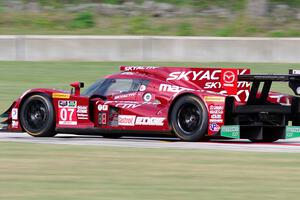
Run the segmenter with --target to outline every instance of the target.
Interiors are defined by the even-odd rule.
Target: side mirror
[[[74,82],[69,85],[72,87],[73,87],[72,90],[71,89],[71,94],[78,95],[80,95],[80,88],[83,88],[84,87],[84,83],[82,82]],[[73,88],[75,89],[75,93],[73,89]]]

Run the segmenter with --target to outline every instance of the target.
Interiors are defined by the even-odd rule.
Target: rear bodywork
[[[89,95],[81,95],[79,89],[75,86],[75,92],[67,92],[49,89],[34,89],[27,91],[12,104],[8,110],[0,116],[5,119],[2,123],[2,130],[9,131],[23,131],[21,122],[19,120],[19,112],[25,99],[34,94],[43,94],[49,96],[54,106],[55,112],[55,128],[57,132],[83,134],[98,134],[109,133],[126,135],[133,134],[173,135],[170,123],[170,113],[175,102],[186,95],[193,95],[201,99],[205,104],[208,113],[207,136],[236,138],[259,139],[267,137],[289,138],[290,130],[295,131],[299,127],[299,97],[269,91],[273,81],[283,81],[288,82],[294,91],[299,87],[299,75],[284,75],[280,76],[270,75],[260,76],[250,75],[250,69],[199,68],[179,67],[157,67],[121,66],[121,72],[106,77],[102,85],[103,89],[109,89],[111,80],[132,80],[136,86],[136,90],[127,90],[105,96]],[[260,93],[257,86],[261,83],[265,84]],[[293,123],[292,127],[287,126],[289,121]],[[230,86],[226,86],[226,82],[230,82]]]

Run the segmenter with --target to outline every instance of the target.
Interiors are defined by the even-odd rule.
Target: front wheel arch
[[[56,120],[56,114],[52,99],[47,93],[36,92],[32,92],[23,97],[21,103],[20,101],[18,116],[20,124],[21,127],[23,131],[35,137],[52,137],[56,134],[55,130]],[[26,109],[29,109],[23,106],[28,106],[29,103],[30,105],[30,101],[32,98],[39,101],[43,102],[44,106],[46,106],[47,111],[48,119],[46,127],[48,127],[49,128],[45,128],[45,127],[38,132],[36,133],[28,131],[24,128],[30,123],[26,120],[26,116],[24,116],[24,111],[26,114]],[[24,126],[25,123],[25,127]]]
[[[18,114],[18,119],[20,119],[20,112],[21,108],[26,100],[30,97],[34,95],[39,95],[48,97],[51,101],[53,105],[53,102],[51,96],[49,94],[40,92],[30,92],[28,93],[22,97],[18,106],[19,111]],[[25,132],[25,131],[21,123],[20,122],[20,127],[21,127],[23,132]],[[54,111],[54,112],[56,116],[55,108]]]

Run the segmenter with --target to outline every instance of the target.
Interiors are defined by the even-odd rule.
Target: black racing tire
[[[271,143],[276,141],[279,139],[271,138],[273,139],[270,138],[268,139],[257,140],[253,139],[248,139],[253,143]]]
[[[190,142],[205,141],[205,135],[207,131],[208,123],[208,114],[205,105],[202,100],[197,97],[193,95],[185,95],[177,100],[174,105],[171,112],[170,121],[172,127],[174,132],[181,140]]]
[[[48,96],[36,94],[31,96],[27,98],[21,106],[20,113],[20,121],[21,125],[26,132],[32,136],[37,137],[52,137],[56,135],[55,130],[55,113],[53,105],[51,100]]]

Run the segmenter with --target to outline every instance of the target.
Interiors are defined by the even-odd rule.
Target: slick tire
[[[25,100],[21,107],[20,112],[20,121],[21,125],[26,132],[32,136],[37,137],[52,137],[56,134],[54,128],[55,130],[55,115],[54,108],[52,104],[52,102],[48,96],[44,95],[33,95],[31,96]]]
[[[202,100],[195,96],[191,95],[187,95],[182,97],[176,101],[171,112],[170,120],[173,130],[177,137],[184,141],[192,142],[201,141],[205,140],[205,135],[207,131],[208,123],[208,115],[207,110]]]

